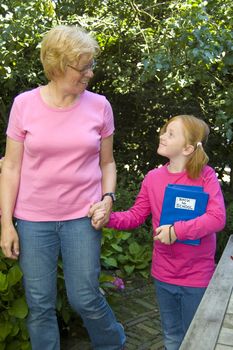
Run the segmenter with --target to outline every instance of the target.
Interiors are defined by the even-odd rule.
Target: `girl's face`
[[[182,158],[183,158],[186,147],[186,142],[184,134],[184,128],[182,123],[181,120],[177,119],[168,124],[168,125],[164,134],[160,135],[160,141],[159,146],[157,150],[157,153],[170,159],[171,160]]]
[[[78,95],[82,93],[87,87],[90,80],[94,75],[93,70],[94,60],[88,55],[85,54],[81,55],[78,62],[68,65],[65,73],[63,76],[57,77],[56,82],[56,83],[60,85],[63,90],[68,94]]]

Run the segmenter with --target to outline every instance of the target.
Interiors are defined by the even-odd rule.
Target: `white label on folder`
[[[176,210],[177,209],[194,210],[195,209],[196,199],[180,197],[176,197],[175,206]]]

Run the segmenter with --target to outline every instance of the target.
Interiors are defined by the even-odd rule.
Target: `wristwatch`
[[[103,194],[102,199],[103,200],[105,196],[110,196],[113,202],[117,201],[116,200],[116,198],[115,193],[111,192],[110,192]]]

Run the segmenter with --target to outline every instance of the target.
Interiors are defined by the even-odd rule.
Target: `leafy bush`
[[[17,262],[9,259],[4,259],[2,254],[0,251],[0,331],[0,350],[30,350],[30,344],[28,340],[28,335],[25,324],[25,317],[27,316],[28,310],[21,281],[22,277],[22,273]]]
[[[130,276],[134,272],[139,272],[144,278],[148,277],[149,273],[149,268],[151,260],[152,252],[152,244],[146,243],[142,245],[142,244],[137,243],[131,232],[117,231],[110,229],[105,228],[103,231],[102,250],[101,259],[103,267],[107,269],[120,269],[123,275]]]
[[[231,235],[233,234],[233,202],[231,202],[227,207],[226,213],[227,211],[227,216],[226,225],[223,231],[218,233],[217,236],[217,244],[216,259],[218,262],[220,258],[227,243],[230,236]]]

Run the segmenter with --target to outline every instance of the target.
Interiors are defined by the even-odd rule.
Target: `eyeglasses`
[[[93,71],[96,66],[96,62],[94,61],[92,62],[88,65],[85,66],[81,69],[79,69],[69,64],[67,64],[67,66],[76,71],[83,74],[84,73],[85,73],[90,70],[92,70]]]

